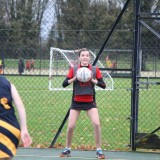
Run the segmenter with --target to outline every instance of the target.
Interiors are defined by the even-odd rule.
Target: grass
[[[49,147],[63,120],[69,108],[71,99],[72,91],[48,91],[48,77],[42,76],[37,77],[33,76],[7,76],[8,79],[15,84],[21,96],[26,108],[29,131],[33,139],[32,147]],[[131,116],[131,90],[129,90],[131,87],[131,79],[121,79],[115,78],[114,81],[115,83],[113,91],[97,91],[96,93],[97,101],[102,129],[102,148],[112,150],[125,150],[128,143],[129,145],[130,137],[130,121],[126,119]],[[154,85],[149,87],[149,90],[140,90],[139,103],[139,125],[138,127],[140,132],[150,132],[154,130],[157,126],[159,122],[158,120],[160,115],[160,105],[159,98],[160,90],[159,86]],[[94,149],[95,145],[93,135],[93,129],[91,124],[88,118],[84,112],[82,112],[79,119],[75,131],[72,146],[72,148],[85,149]],[[65,123],[63,130],[58,138],[54,147],[64,147],[65,144],[67,123]],[[60,87],[64,77],[54,77],[53,83],[58,87]]]

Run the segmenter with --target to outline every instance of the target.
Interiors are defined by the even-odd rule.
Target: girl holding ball
[[[99,117],[95,96],[95,85],[96,85],[104,89],[106,88],[106,84],[104,83],[102,75],[98,67],[93,67],[90,63],[90,53],[88,49],[84,48],[79,51],[79,60],[80,62],[77,68],[85,67],[89,68],[92,72],[92,76],[90,80],[87,82],[82,82],[77,79],[76,74],[75,67],[71,67],[66,78],[63,82],[62,87],[66,87],[72,83],[73,83],[73,92],[71,104],[67,131],[66,142],[66,146],[63,150],[60,155],[60,157],[69,157],[71,154],[71,143],[75,126],[76,126],[76,121],[77,121],[80,114],[81,110],[85,110],[93,125],[94,131],[94,136],[97,150],[96,151],[96,155],[98,159],[105,159],[105,156],[102,151],[101,146],[101,130]],[[93,71],[93,68],[95,68],[95,71]]]

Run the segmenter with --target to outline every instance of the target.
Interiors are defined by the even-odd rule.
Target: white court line
[[[16,155],[16,157],[35,157],[44,158],[42,157],[47,158],[62,158],[64,157],[56,156],[43,156],[39,155],[41,156],[35,155]],[[96,159],[98,158],[94,158],[80,157],[65,157],[63,158],[73,159],[77,158],[76,159],[78,158],[79,159]]]
[[[60,158],[64,159],[62,158],[75,159],[86,159],[95,160],[96,159],[97,160],[97,158],[93,158],[81,157],[66,157],[52,156],[44,156],[38,155],[40,156],[36,155],[16,155],[16,157],[33,157],[46,158]],[[109,160],[127,160],[125,159],[116,159],[118,158],[114,159],[106,158]]]

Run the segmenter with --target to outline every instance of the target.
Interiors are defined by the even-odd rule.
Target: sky
[[[43,20],[42,18],[41,30],[41,34],[42,40],[46,40],[48,36],[49,32],[50,31],[53,24],[55,20],[55,15],[54,4],[54,0],[49,0],[48,5],[44,13]]]

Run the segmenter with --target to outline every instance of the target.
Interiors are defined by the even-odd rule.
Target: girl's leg
[[[101,148],[101,130],[99,118],[98,109],[96,108],[91,108],[93,109],[89,109],[87,112],[88,115],[91,120],[92,123],[94,127],[94,133],[96,146],[97,148]]]
[[[71,109],[70,111],[68,125],[67,131],[66,144],[66,148],[71,148],[71,143],[73,135],[74,130],[76,123],[77,120],[80,114],[80,111]]]

